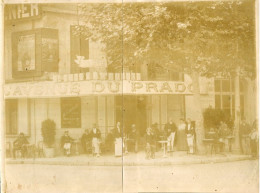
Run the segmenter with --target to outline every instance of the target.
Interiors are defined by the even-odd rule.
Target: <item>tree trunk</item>
[[[238,66],[236,70],[235,83],[235,113],[234,136],[235,138],[233,151],[238,153],[240,152],[239,137],[239,132],[240,118],[240,91],[239,74],[239,68]]]
[[[203,120],[201,103],[200,98],[200,90],[199,77],[199,73],[197,72],[192,72],[191,75],[193,87],[193,98],[195,110],[195,115],[194,115],[196,123],[196,129],[195,127],[196,137],[196,150],[198,154],[204,154],[205,152],[205,147],[203,143],[203,140],[205,136],[204,133]]]

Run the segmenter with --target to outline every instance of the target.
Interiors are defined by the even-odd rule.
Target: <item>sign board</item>
[[[37,82],[15,83],[5,84],[4,89],[4,94],[5,98],[22,98],[27,97],[31,98],[38,97],[42,98],[49,97],[70,97],[77,96],[98,95],[102,94],[107,95],[111,94],[115,95],[120,94],[133,95],[138,94],[142,95],[157,94],[192,94],[192,84],[183,82],[167,81],[134,81],[130,80],[116,81],[89,80],[91,81],[65,82]]]
[[[80,128],[81,126],[81,99],[78,97],[69,97],[65,98],[61,98],[61,127],[64,128]]]
[[[39,4],[15,4],[11,5],[5,5],[5,21],[14,21],[28,19],[39,18],[41,15],[41,10],[39,6]]]

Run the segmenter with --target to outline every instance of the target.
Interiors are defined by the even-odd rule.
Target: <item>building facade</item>
[[[191,78],[187,75],[179,72],[164,72],[156,74],[153,78],[144,78],[142,71],[138,72],[125,69],[121,72],[111,72],[107,70],[106,55],[102,50],[101,43],[88,40],[74,33],[76,26],[80,25],[79,18],[76,5],[62,4],[43,5],[35,4],[24,4],[22,5],[9,5],[5,8],[4,45],[4,66],[5,130],[6,141],[13,141],[21,131],[26,134],[30,143],[36,144],[42,140],[41,131],[41,123],[46,119],[53,119],[56,124],[56,146],[58,150],[60,138],[65,130],[69,130],[71,136],[75,139],[79,139],[86,128],[90,129],[95,122],[101,131],[103,141],[106,136],[115,126],[117,121],[123,122],[124,128],[129,128],[131,124],[136,124],[142,136],[147,128],[154,124],[158,124],[159,129],[163,129],[170,116],[177,125],[180,118],[194,118],[196,114],[193,101],[192,84]],[[225,79],[209,79],[200,77],[201,104],[203,109],[210,107],[223,109],[234,117],[234,81]],[[241,113],[251,123],[256,117],[256,96],[257,88],[253,80],[241,80]]]

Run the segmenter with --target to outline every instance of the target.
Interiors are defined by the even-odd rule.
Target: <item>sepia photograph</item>
[[[158,192],[173,193],[187,192],[224,193],[259,193],[259,141],[258,96],[259,73],[258,63],[259,57],[258,20],[259,2],[255,0],[147,0],[51,1],[25,1],[13,0],[2,2],[2,56],[1,141],[1,192],[6,193],[144,193]]]

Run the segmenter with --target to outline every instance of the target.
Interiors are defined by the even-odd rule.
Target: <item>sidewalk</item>
[[[116,157],[112,155],[104,155],[98,158],[91,155],[82,155],[67,157],[43,158],[38,158],[32,159],[34,158],[17,159],[15,160],[11,158],[7,158],[6,161],[7,164],[34,164],[57,165],[78,165],[101,166],[123,166],[121,165],[128,166],[161,166],[174,165],[195,164],[216,163],[238,161],[252,159],[250,155],[242,155],[227,153],[224,155],[216,154],[218,155],[189,155],[185,152],[174,152],[170,155],[168,153],[167,158],[163,158],[162,152],[156,152],[156,156],[155,159],[151,159],[149,160],[145,159],[145,152],[140,152],[136,154],[134,153],[130,153],[121,157]]]

